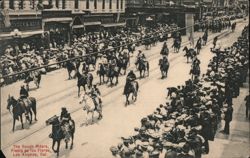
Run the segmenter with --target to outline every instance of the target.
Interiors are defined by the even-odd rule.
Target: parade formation
[[[131,17],[127,19],[125,25],[106,28],[109,24],[101,23],[102,27],[97,29],[96,22],[91,21],[95,27],[89,27],[90,23],[79,25],[73,20],[71,28],[78,28],[73,31],[66,30],[65,22],[55,25],[56,29],[51,26],[49,35],[45,33],[39,38],[23,39],[18,29],[14,29],[15,35],[6,40],[7,36],[0,32],[1,48],[0,64],[1,136],[1,149],[6,157],[20,157],[19,150],[14,150],[17,145],[39,145],[45,148],[40,157],[77,157],[104,158],[108,157],[133,158],[222,158],[226,157],[237,158],[249,156],[249,131],[237,131],[237,127],[245,130],[250,118],[249,107],[249,24],[248,15],[243,6],[239,7],[238,0],[232,12],[228,11],[221,15],[216,7],[211,7],[212,15],[205,14],[209,9],[205,11],[203,2],[193,8],[187,5],[163,1],[164,7],[173,7],[184,11],[171,12],[171,16],[146,14],[137,19],[137,25]],[[48,4],[37,2],[37,7],[41,8],[44,18],[48,10],[58,9],[58,16],[63,7],[68,8],[69,3],[50,1]],[[130,15],[132,2],[125,2],[121,0],[116,2],[121,11],[125,8],[125,13]],[[157,11],[157,6],[146,1],[141,7],[145,11]],[[2,12],[4,27],[12,27],[11,21],[8,14]],[[221,139],[233,144],[242,143],[241,149],[231,149],[224,144]],[[4,0],[2,9],[6,12],[6,7],[17,11],[16,5]],[[30,154],[35,157],[39,156],[30,150],[25,153],[20,150],[22,158]],[[123,16],[118,10],[116,26]],[[94,0],[93,6],[96,10],[99,6]],[[134,3],[131,10],[138,10]],[[87,17],[93,14],[86,11]],[[104,11],[106,2],[101,6]],[[111,0],[109,10],[113,6]],[[74,7],[82,4],[77,2]],[[23,7],[27,9],[26,1]],[[51,25],[45,24],[45,29]],[[244,108],[244,115],[240,114]],[[160,12],[165,12],[159,7]],[[241,122],[237,119],[241,116]]]

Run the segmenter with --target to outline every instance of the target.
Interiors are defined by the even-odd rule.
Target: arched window
[[[119,0],[117,0],[117,4],[116,8],[119,9]]]

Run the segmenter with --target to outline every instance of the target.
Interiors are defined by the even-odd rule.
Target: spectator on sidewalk
[[[245,97],[244,101],[246,101],[245,107],[246,105],[246,119],[247,117],[250,121],[250,112],[249,114],[250,109],[249,98],[249,94]]]
[[[226,106],[224,113],[225,115],[224,119],[225,123],[224,130],[222,131],[221,132],[228,135],[230,134],[230,122],[232,121],[233,113],[233,107],[231,106]]]

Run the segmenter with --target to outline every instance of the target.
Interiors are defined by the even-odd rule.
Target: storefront
[[[42,25],[44,31],[48,32],[49,36],[49,42],[53,45],[51,46],[56,47],[56,45],[63,45],[67,43],[70,43],[71,37],[71,28],[72,20],[71,11],[53,10],[44,10],[42,16],[43,16]]]
[[[3,54],[8,45],[9,46],[13,47],[17,46],[21,48],[24,43],[29,44],[31,48],[39,48],[41,45],[41,39],[43,35],[42,24],[41,14],[32,15],[26,14],[17,17],[16,15],[10,12],[9,15],[9,19],[8,24],[10,25],[6,25],[6,22],[1,22],[0,25],[0,40],[1,44],[0,47],[1,54]]]

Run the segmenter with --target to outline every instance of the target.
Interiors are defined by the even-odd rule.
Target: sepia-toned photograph
[[[249,90],[249,0],[244,0],[0,0],[0,139],[1,157],[12,158],[250,158],[250,113]]]

